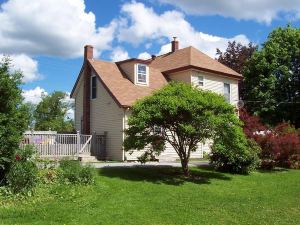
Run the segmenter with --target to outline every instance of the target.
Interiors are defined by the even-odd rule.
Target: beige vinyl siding
[[[162,161],[173,161],[177,159],[179,159],[179,157],[178,155],[172,146],[168,143],[166,143],[166,144],[164,152],[163,151],[159,157],[159,160]],[[191,153],[190,159],[197,158],[203,158],[203,145],[202,143],[198,143],[198,146],[196,151]]]
[[[200,75],[204,77],[204,86],[200,87],[203,88],[205,90],[209,90],[222,95],[224,94],[224,83],[226,83],[230,84],[230,89],[231,101],[230,101],[232,105],[236,105],[237,102],[239,98],[238,93],[238,81],[234,79],[229,78],[218,75],[215,75],[207,73],[196,71],[192,71],[191,74],[192,78],[191,76],[192,83],[194,80],[193,76],[196,75]]]
[[[145,152],[147,148],[146,148],[142,150],[137,151],[139,150],[134,150],[125,152],[125,159],[129,161],[133,160],[137,160],[138,157]],[[131,114],[131,110],[127,110],[125,111],[124,122],[124,130],[128,128],[128,119]],[[125,139],[125,134],[124,137]]]
[[[188,83],[191,83],[191,71],[187,70],[183,71],[182,71],[174,73],[169,75],[169,77],[171,80],[180,81]]]
[[[91,132],[95,132],[98,134],[103,134],[106,130],[107,134],[106,147],[107,158],[111,160],[123,160],[123,150],[122,146],[123,140],[123,118],[124,110],[118,106],[114,100],[107,91],[102,84],[98,78],[97,80],[97,98],[91,99],[90,110]]]
[[[74,112],[75,127],[76,131],[81,131],[81,119],[83,115],[83,81],[82,77],[81,77],[78,83],[74,97],[75,97],[75,114]]]
[[[166,147],[164,151],[164,153],[163,151],[159,157],[158,157],[160,161],[173,161],[179,158],[176,152],[172,146],[168,143],[166,143]],[[137,158],[143,154],[148,148],[149,147],[146,147],[142,150],[134,150],[126,152],[125,153],[125,158],[128,160],[137,160]],[[201,143],[199,143],[198,148],[196,151],[191,154],[191,158],[203,158],[203,153],[202,148],[203,148]],[[129,109],[125,114],[125,123],[124,125],[125,129],[128,128],[128,117],[130,116],[131,112]]]

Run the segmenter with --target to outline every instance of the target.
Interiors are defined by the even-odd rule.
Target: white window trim
[[[97,98],[97,93],[98,95],[97,90],[97,77],[96,80],[96,96],[94,99],[92,96],[92,81],[95,76],[96,78],[96,76],[94,73],[91,77],[90,82],[90,99],[93,100]]]
[[[142,64],[138,63],[139,64],[135,64],[135,70],[134,68],[135,74],[135,83],[136,85],[147,86],[149,85],[149,68],[146,64]],[[139,82],[138,79],[138,65],[142,65],[146,66],[146,80],[145,84],[144,82]]]
[[[228,84],[229,86],[229,102],[231,105],[232,101],[232,90],[231,83],[229,82],[223,82],[223,94],[225,97],[224,88],[225,84]]]
[[[192,85],[195,85],[197,87],[204,88],[205,86],[206,81],[205,83],[206,78],[205,80],[205,75],[199,72],[195,71],[193,71],[191,77],[191,82],[192,82],[193,77],[203,77],[203,86],[201,86],[197,84],[192,83]]]

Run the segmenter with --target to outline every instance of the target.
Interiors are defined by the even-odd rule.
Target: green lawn
[[[0,224],[39,224],[73,224],[90,224],[203,224],[300,224],[300,171],[292,170],[284,170],[273,172],[256,172],[248,176],[226,174],[214,172],[206,168],[191,170],[195,178],[186,180],[178,175],[179,169],[165,168],[107,168],[99,170],[96,184],[91,186],[76,186],[56,185],[39,187],[36,195],[28,200],[6,200],[0,199]]]

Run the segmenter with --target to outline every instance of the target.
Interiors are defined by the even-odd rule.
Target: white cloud
[[[64,102],[68,103],[69,105],[73,105],[75,101],[73,100],[75,99],[70,98],[70,92],[66,92],[66,96],[64,100]],[[66,114],[66,119],[74,119],[74,109],[73,107],[69,109],[68,110]]]
[[[39,74],[38,69],[38,62],[27,55],[23,54],[13,54],[15,55],[10,55],[9,57],[11,60],[11,71],[21,71],[23,75],[23,82],[28,83],[26,82],[31,82],[42,78],[41,74]]]
[[[43,95],[47,95],[49,94],[45,91],[46,90],[38,86],[36,88],[28,90],[23,90],[22,95],[24,98],[24,102],[29,102],[34,104],[38,104],[41,100]]]
[[[116,47],[112,52],[110,56],[111,60],[114,62],[125,60],[129,58],[128,52],[124,50],[120,47]]]
[[[137,58],[140,59],[144,59],[144,60],[152,58],[151,57],[151,55],[147,52],[143,52],[139,54]]]
[[[66,119],[70,119],[74,120],[74,109],[69,109],[66,114]]]
[[[95,15],[91,12],[86,12],[84,0],[31,0],[29,5],[28,0],[9,0],[1,5],[0,14],[0,52],[8,54],[16,54],[23,53],[31,55],[46,55],[66,57],[74,57],[81,56],[83,51],[84,44],[93,44],[97,53],[111,48],[111,43],[114,37],[114,33],[117,25],[114,20],[108,25],[104,27],[96,27],[96,22]]]
[[[194,28],[185,18],[184,14],[177,11],[166,11],[162,14],[158,14],[151,8],[146,7],[143,3],[131,2],[132,3],[127,3],[122,6],[122,12],[124,16],[118,34],[118,40],[123,41],[136,45],[146,41],[160,40],[167,37],[170,41],[173,36],[177,36],[180,42],[180,47],[183,48],[191,45],[211,56],[214,57],[216,52],[216,48],[223,50],[227,47],[228,40],[229,41],[235,40],[244,44],[248,43],[249,41],[245,35],[241,34],[228,38],[210,35],[196,30]],[[165,44],[162,48],[161,52],[170,51],[171,49]]]
[[[215,0],[206,1],[192,0],[158,0],[163,3],[168,3],[174,5],[183,10],[187,13],[197,15],[218,15],[226,17],[230,17],[234,18],[238,20],[254,20],[268,24],[272,23],[272,20],[280,18],[282,13],[292,14],[296,20],[300,18],[300,0],[289,0],[285,1],[281,0],[238,0],[240,1],[232,0],[223,1]]]

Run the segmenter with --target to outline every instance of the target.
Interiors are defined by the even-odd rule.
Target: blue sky
[[[236,40],[244,44],[250,41],[259,44],[264,42],[269,32],[275,28],[290,23],[298,28],[300,24],[300,1],[296,0],[285,1],[271,0],[236,1],[156,0],[133,1],[117,0],[110,1],[80,0],[0,0],[0,54],[7,54],[11,56],[16,69],[21,69],[24,73],[24,96],[26,100],[36,103],[40,100],[41,92],[49,93],[55,90],[70,92],[79,72],[82,62],[83,45],[88,44],[94,45],[98,58],[110,61],[122,60],[131,57],[147,58],[152,54],[158,54],[166,52],[170,49],[169,43],[173,36],[178,36],[181,48],[192,45],[214,58],[215,48],[225,49],[228,41]]]

